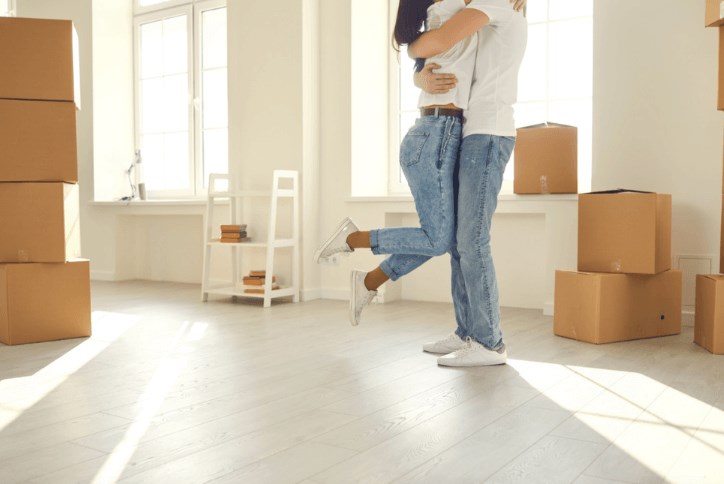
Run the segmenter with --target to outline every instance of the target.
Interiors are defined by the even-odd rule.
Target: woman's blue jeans
[[[445,116],[425,116],[418,119],[402,141],[400,151],[400,165],[411,189],[420,223],[420,228],[403,227],[399,228],[387,228],[370,231],[370,243],[373,254],[393,254],[379,266],[393,281],[411,272],[431,257],[441,255],[449,251],[455,235],[455,198],[453,180],[459,154],[462,135],[462,123],[460,118]]]

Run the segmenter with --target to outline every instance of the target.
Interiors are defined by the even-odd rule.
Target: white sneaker
[[[354,251],[346,242],[347,236],[351,233],[359,231],[358,227],[354,223],[351,219],[346,217],[335,231],[315,253],[314,258],[315,263],[319,263],[320,259],[326,259],[335,254],[340,253],[350,253]]]
[[[462,348],[447,355],[437,358],[438,365],[444,366],[459,367],[486,366],[501,365],[506,363],[507,359],[507,352],[504,344],[497,350],[491,350],[467,337]]]
[[[371,302],[377,294],[377,291],[371,291],[367,289],[364,283],[364,280],[367,273],[362,271],[352,270],[351,273],[351,294],[349,308],[349,313],[350,323],[354,326],[359,325],[361,318],[361,313],[365,306]]]
[[[434,342],[428,342],[423,345],[423,351],[436,354],[449,354],[462,348],[466,342],[453,332],[445,338]]]

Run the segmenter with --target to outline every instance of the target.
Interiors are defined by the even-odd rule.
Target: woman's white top
[[[426,59],[426,64],[433,63],[438,63],[441,67],[434,72],[447,73],[453,73],[457,78],[457,86],[444,94],[429,94],[422,91],[418,101],[418,107],[433,105],[443,105],[451,103],[462,109],[467,109],[470,95],[475,63],[475,56],[478,43],[478,32],[464,39],[445,52],[430,58]],[[427,31],[439,28],[454,15],[466,7],[465,0],[444,0],[434,3],[428,8],[425,29]]]
[[[527,43],[527,22],[523,14],[514,10],[509,0],[472,0],[466,8],[476,9],[486,14],[490,19],[489,24],[478,31],[477,46],[475,57],[473,81],[465,115],[466,121],[463,127],[463,135],[484,134],[503,136],[516,136],[513,107],[517,99],[518,81],[518,74]]]

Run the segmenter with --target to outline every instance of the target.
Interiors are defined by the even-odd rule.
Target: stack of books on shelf
[[[266,270],[251,270],[249,275],[243,278],[244,292],[250,294],[264,294],[264,286],[266,282]],[[272,291],[281,288],[276,283],[276,277],[272,274]]]
[[[224,243],[236,243],[248,241],[250,240],[247,234],[246,227],[247,227],[246,223],[241,225],[221,225],[221,236],[220,241]]]

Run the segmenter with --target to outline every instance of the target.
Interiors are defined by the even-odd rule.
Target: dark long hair
[[[422,34],[424,27],[424,22],[427,16],[427,9],[435,2],[432,0],[400,0],[394,30],[392,43],[394,48],[399,52],[401,46],[412,44]],[[415,70],[420,71],[424,66],[424,59],[416,59]]]

